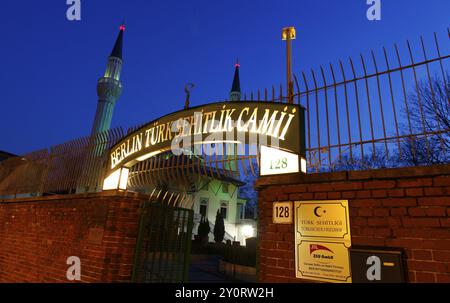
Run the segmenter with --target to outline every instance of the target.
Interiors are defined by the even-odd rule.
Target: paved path
[[[219,266],[219,262],[220,256],[212,255],[192,255],[189,270],[189,283],[199,283],[203,282],[210,283],[215,283],[234,282],[218,271]]]

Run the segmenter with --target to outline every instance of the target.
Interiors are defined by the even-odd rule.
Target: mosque
[[[195,190],[191,190],[190,193],[193,203],[194,217],[194,224],[193,235],[197,233],[198,226],[202,217],[205,217],[209,221],[211,232],[209,236],[211,242],[214,238],[212,232],[214,229],[214,224],[217,211],[221,212],[224,218],[225,228],[225,240],[238,241],[244,244],[246,238],[255,236],[256,230],[256,222],[254,218],[247,218],[245,211],[246,207],[247,199],[241,197],[241,193],[240,189],[245,183],[239,180],[217,171],[213,177],[206,175],[202,175],[200,185]],[[118,36],[108,60],[106,70],[103,76],[98,80],[97,87],[98,102],[92,129],[92,135],[108,131],[110,128],[116,102],[120,98],[122,91],[121,75],[123,63],[123,43],[125,26],[121,24]],[[241,101],[241,92],[239,74],[240,64],[236,63],[232,85],[229,97],[230,101]],[[155,186],[162,186],[169,189],[171,188],[179,191],[183,188],[174,184],[158,184],[150,182],[144,186],[132,188],[135,191],[146,193],[150,193]]]

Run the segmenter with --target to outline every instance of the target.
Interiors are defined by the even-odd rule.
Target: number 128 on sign
[[[278,224],[292,224],[293,222],[293,217],[292,202],[274,202],[273,207],[273,223]]]

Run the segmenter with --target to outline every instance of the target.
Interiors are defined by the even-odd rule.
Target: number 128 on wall
[[[278,224],[292,224],[293,222],[293,215],[292,202],[274,202],[273,205],[273,223]]]

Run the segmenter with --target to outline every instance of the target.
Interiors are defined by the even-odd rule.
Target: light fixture
[[[254,230],[253,226],[249,225],[244,225],[242,228],[242,232],[243,236],[247,238],[255,236],[254,235]]]
[[[126,190],[127,188],[128,178],[129,172],[129,168],[127,168],[123,167],[123,168],[118,169],[112,173],[106,178],[105,178],[103,186],[103,190],[118,190],[116,189]]]

